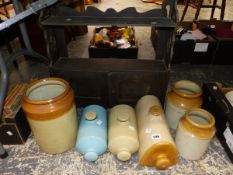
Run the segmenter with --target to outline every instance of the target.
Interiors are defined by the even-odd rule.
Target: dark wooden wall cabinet
[[[168,76],[168,70],[162,61],[146,61],[138,60],[138,61],[127,59],[82,59],[60,58],[51,69],[51,76],[61,77],[69,81],[75,92],[76,100],[76,104],[79,106],[84,106],[90,104],[98,104],[103,105],[107,107],[111,107],[117,104],[128,104],[134,106],[137,100],[142,96],[146,94],[154,94],[158,96],[161,100],[164,100],[164,94],[166,93]]]
[[[164,102],[169,76],[169,71],[175,32],[176,22],[176,3],[172,0],[168,0],[163,2],[162,9],[156,9],[143,13],[138,13],[135,8],[128,8],[118,12],[113,9],[109,9],[103,12],[93,7],[88,7],[84,13],[80,13],[68,7],[57,6],[50,9],[50,16],[46,17],[42,22],[46,32],[51,39],[49,44],[50,50],[50,56],[52,64],[50,70],[52,76],[64,78],[69,81],[75,92],[77,106],[85,106],[91,104],[98,104],[109,107],[122,103],[134,106],[140,97],[147,94],[152,94],[158,96],[162,103]],[[156,52],[156,58],[151,61],[147,60],[108,58],[93,59],[73,58],[68,58],[68,54],[64,34],[64,26],[74,26],[76,25],[94,25],[103,26],[110,25],[133,26],[141,26],[156,27],[159,32],[159,37],[157,41],[158,49]],[[167,13],[166,6],[170,6],[170,12]]]

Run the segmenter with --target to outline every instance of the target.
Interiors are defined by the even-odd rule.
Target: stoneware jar
[[[201,107],[202,103],[202,90],[200,86],[196,83],[188,80],[181,80],[176,82],[175,82],[172,88],[168,93],[166,98],[165,109],[165,115],[167,119],[168,125],[171,129],[176,129],[180,119],[185,113],[187,110],[196,107]]]
[[[137,130],[136,118],[134,109],[130,106],[122,104],[123,105],[118,105],[114,107],[110,110],[109,117],[108,141],[108,147],[110,152],[117,156],[118,159],[122,161],[126,161],[130,159],[132,154],[138,151],[139,145]]]
[[[179,154],[184,158],[190,160],[196,160],[200,159],[207,149],[210,141],[214,135],[216,130],[214,124],[215,126],[215,120],[213,116],[208,111],[198,108],[194,108],[188,111],[187,111],[184,117],[182,117],[179,123],[178,129],[176,133],[176,137],[175,141],[178,148]]]
[[[154,166],[159,169],[165,169],[172,165],[176,163],[178,159],[178,152],[175,144],[171,135],[164,116],[164,112],[162,108],[159,100],[157,97],[150,95],[146,95],[141,98],[137,103],[136,108],[136,112],[139,134],[140,147],[139,150],[139,161],[141,165],[146,166]]]
[[[84,159],[88,161],[95,161],[99,158],[97,157],[105,152],[106,152],[107,146],[107,111],[102,107],[98,105],[89,105],[83,109],[77,139],[76,144],[76,148],[80,153],[84,155]]]
[[[23,100],[22,107],[25,113],[35,139],[41,150],[47,153],[54,154],[63,152],[71,148],[75,145],[77,133],[77,116],[76,109],[74,101],[74,94],[72,89],[66,81],[62,79],[58,78],[45,78],[40,80],[35,81],[30,84],[27,89]]]

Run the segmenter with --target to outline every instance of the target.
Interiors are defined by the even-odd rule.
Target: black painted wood
[[[158,96],[163,104],[164,101],[169,77],[169,72],[170,64],[173,52],[174,37],[174,33],[177,21],[177,17],[176,0],[164,0],[161,9],[156,9],[142,13],[138,13],[135,8],[128,8],[118,12],[113,9],[108,9],[104,12],[101,11],[93,7],[88,7],[86,11],[82,13],[80,13],[70,8],[57,6],[51,9],[49,17],[43,17],[42,24],[46,27],[47,31],[54,31],[55,34],[47,33],[49,37],[50,34],[60,43],[55,43],[56,49],[62,49],[66,47],[66,43],[64,41],[64,34],[56,35],[58,28],[73,25],[120,25],[143,26],[153,26],[160,31],[159,38],[157,42],[158,46],[154,60],[120,59],[76,59],[66,58],[67,53],[67,49],[61,53],[55,51],[51,54],[50,54],[54,64],[51,68],[51,76],[55,76],[63,78],[69,81],[75,92],[77,106],[85,106],[91,104],[98,104],[109,107],[122,103],[128,104],[134,106],[140,97],[147,94],[152,94]],[[170,10],[168,13],[166,6],[170,6]],[[52,42],[49,47],[54,47],[54,43]],[[65,58],[58,59],[63,56]]]
[[[63,7],[59,6],[51,10],[53,15],[41,22],[45,26],[63,26],[86,25],[122,25],[145,26],[155,26],[158,28],[166,27],[173,28],[177,25],[172,19],[163,17],[161,9],[156,9],[152,10],[142,13],[137,12],[135,8],[131,7],[118,12],[111,8],[106,10],[105,12],[101,11],[94,7],[88,7],[86,11],[82,13],[68,7]]]
[[[94,59],[62,58],[57,61],[51,68],[51,76],[60,77],[66,79],[71,85],[74,90],[76,97],[76,102],[77,106],[84,106],[92,104],[98,104],[109,107],[122,103],[134,106],[140,97],[147,94],[153,94],[159,97],[162,103],[164,102],[165,95],[167,87],[169,72],[163,61],[159,61],[123,59]]]

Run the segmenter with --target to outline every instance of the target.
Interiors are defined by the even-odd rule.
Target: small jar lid
[[[117,117],[117,120],[121,122],[127,122],[128,121],[130,117],[129,114],[125,113],[121,113],[123,114],[119,114]]]
[[[97,115],[95,111],[89,111],[85,113],[85,118],[88,120],[92,120],[96,119]]]
[[[94,152],[87,152],[84,156],[85,160],[90,161],[96,161],[98,158],[98,154]]]
[[[163,112],[160,106],[156,105],[152,106],[149,110],[149,113],[154,116],[160,116],[162,113]]]
[[[121,151],[117,154],[117,158],[122,161],[126,161],[130,159],[131,157],[131,153],[127,151]]]

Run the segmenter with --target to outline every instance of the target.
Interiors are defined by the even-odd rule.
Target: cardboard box
[[[121,58],[136,59],[138,54],[138,49],[137,47],[133,47],[125,49],[115,48],[100,48],[94,47],[90,47],[88,48],[89,52],[89,57],[92,58]]]
[[[6,121],[1,124],[0,127],[0,140],[2,144],[24,144],[26,141],[31,132],[29,125],[27,121],[21,108],[20,109],[15,115],[10,118],[6,119]]]
[[[204,83],[203,86],[203,93],[204,91],[203,98],[204,102],[202,107],[206,109],[214,115],[216,122],[216,126],[217,132],[216,134],[220,142],[224,148],[230,159],[233,164],[233,112],[233,108],[230,103],[225,97],[225,93],[231,90],[233,90],[233,88],[228,88],[222,87],[222,85],[221,84],[213,83]]]
[[[186,63],[191,64],[211,64],[213,60],[216,49],[217,44],[216,40],[212,37],[211,36],[207,36],[207,38],[202,40],[180,40],[181,35],[177,33],[173,49],[173,57],[171,63],[174,64]],[[152,28],[151,35],[151,40],[156,52],[156,41],[158,37],[158,34],[155,28]],[[183,28],[188,30],[192,30],[196,29],[196,27],[195,23],[191,22],[183,22],[182,25]]]
[[[29,125],[25,117],[21,107],[22,99],[27,85],[25,84],[17,84],[10,90],[4,102],[3,113],[3,117],[1,122],[0,120],[0,140],[2,144],[21,144],[25,143],[30,133],[31,133]]]
[[[213,60],[215,51],[216,49],[216,40],[210,36],[207,37],[209,38],[200,41],[188,40],[184,41],[177,39],[175,40],[174,49],[174,53],[172,61],[173,64],[187,63],[194,64],[211,64]],[[205,48],[205,47],[207,48],[203,50],[200,48]]]
[[[210,20],[200,20],[195,22],[198,28],[201,29],[205,29],[209,27],[211,27],[212,30],[211,35],[217,42],[217,44],[216,51],[214,55],[213,64],[228,65],[230,64],[231,66],[233,63],[233,51],[232,53],[233,47],[233,23],[232,21],[228,21]]]

